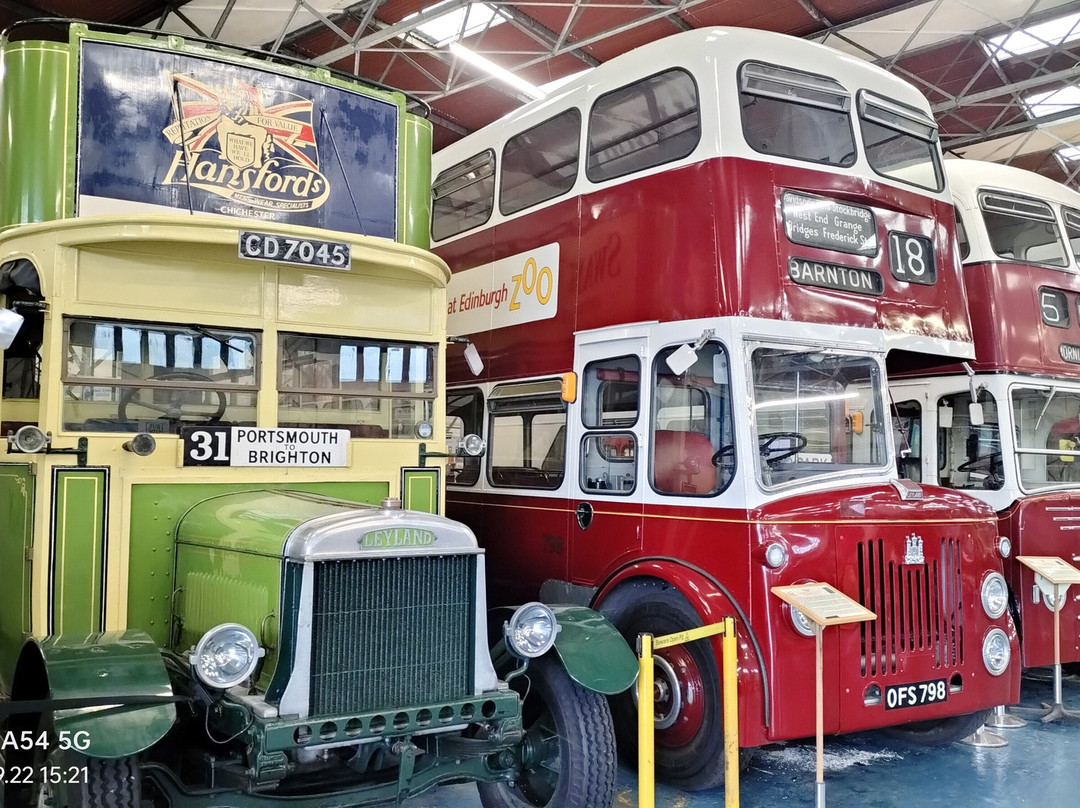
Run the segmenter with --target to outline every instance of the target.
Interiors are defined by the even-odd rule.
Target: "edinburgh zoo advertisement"
[[[241,217],[267,223],[280,222],[390,238],[397,236],[398,107],[391,103],[337,87],[248,67],[166,51],[87,40],[82,42],[77,179],[78,215],[83,216],[111,213],[185,211]]]

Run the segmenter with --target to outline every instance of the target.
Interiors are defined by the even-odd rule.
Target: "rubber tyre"
[[[654,652],[656,667],[654,675],[659,682],[665,669],[674,672],[680,683],[683,707],[671,728],[655,730],[654,766],[657,778],[680,789],[692,791],[714,788],[723,784],[725,763],[723,730],[722,691],[716,658],[709,640],[703,639]],[[682,594],[670,588],[639,588],[639,595],[611,618],[631,647],[636,647],[638,635],[645,632],[660,636],[702,626],[702,620]],[[631,765],[637,760],[637,707],[633,697],[635,687],[611,699],[613,719],[620,752]],[[749,762],[749,754],[740,754],[740,769]]]
[[[513,689],[524,692],[523,723],[526,734],[525,747],[537,750],[513,782],[478,783],[479,795],[484,808],[610,808],[614,802],[617,766],[614,731],[606,698],[573,682],[552,653],[530,661],[526,673],[511,680]]]
[[[985,724],[992,711],[985,710],[962,715],[898,725],[883,729],[884,733],[890,737],[925,746],[942,746],[962,739],[973,733]]]

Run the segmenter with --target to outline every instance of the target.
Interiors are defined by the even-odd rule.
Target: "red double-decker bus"
[[[978,727],[988,709],[1017,700],[1016,631],[1006,607],[997,523],[991,507],[970,495],[899,479],[886,386],[887,374],[972,358],[966,298],[956,261],[954,220],[929,105],[912,86],[871,65],[805,41],[766,32],[720,28],[681,33],[620,56],[435,155],[432,247],[454,270],[448,296],[450,333],[468,338],[476,349],[448,356],[450,437],[481,432],[488,443],[484,459],[451,461],[447,511],[475,528],[492,561],[491,596],[501,602],[535,595],[596,605],[632,640],[641,632],[663,634],[737,615],[741,747],[815,734],[813,626],[770,592],[775,585],[828,582],[877,614],[876,621],[829,631],[825,637],[825,733],[890,727],[929,743],[960,738]],[[658,775],[688,790],[715,786],[723,777],[719,643],[705,640],[658,651],[654,700]],[[630,696],[613,704],[622,749],[635,749],[636,705]]]
[[[1060,662],[1080,668],[1080,605],[1073,591],[1057,595],[1016,559],[1017,555],[1053,556],[1076,566],[1080,558],[1080,194],[1054,180],[1023,169],[980,161],[950,160],[945,162],[957,212],[964,279],[969,301],[977,359],[965,367],[945,368],[936,375],[898,381],[893,385],[897,431],[905,438],[908,454],[901,464],[905,476],[969,493],[987,502],[998,513],[998,532],[1012,544],[1013,553],[1005,562],[1011,607],[1019,629],[1022,667],[1054,665],[1054,610],[1060,610]]]

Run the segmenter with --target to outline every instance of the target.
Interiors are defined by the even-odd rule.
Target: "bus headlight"
[[[211,688],[224,690],[235,686],[246,680],[253,672],[260,658],[266,653],[259,645],[254,634],[244,626],[236,623],[226,623],[214,627],[203,635],[189,659],[195,674],[202,683]]]
[[[806,637],[815,637],[815,631],[813,622],[802,612],[789,604],[789,612],[792,623],[796,631],[800,634]]]
[[[1011,554],[1012,546],[1011,541],[1008,537],[1000,536],[999,538],[998,547],[999,553],[1002,558],[1008,558]]]
[[[992,572],[983,581],[981,588],[981,600],[985,613],[992,619],[997,619],[1004,614],[1008,604],[1008,589],[1004,578],[1000,573]]]
[[[1011,657],[1011,649],[1008,636],[1002,629],[995,627],[988,632],[983,641],[982,652],[984,664],[990,674],[996,676],[1001,675],[1008,667]]]
[[[788,557],[787,549],[779,542],[773,542],[768,545],[765,551],[765,559],[768,566],[774,569],[778,569],[786,564]]]
[[[536,658],[547,652],[554,644],[559,628],[555,615],[549,607],[539,602],[530,602],[518,608],[504,627],[504,635],[508,648],[516,655],[523,658]]]

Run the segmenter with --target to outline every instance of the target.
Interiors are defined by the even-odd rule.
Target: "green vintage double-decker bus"
[[[626,689],[637,671],[634,655],[606,621],[587,609],[529,604],[492,616],[485,607],[485,557],[468,529],[441,516],[443,458],[459,449],[435,441],[446,434],[443,388],[447,266],[427,251],[430,127],[399,92],[364,86],[328,71],[209,43],[73,24],[9,29],[0,46],[0,109],[6,121],[0,145],[0,430],[0,752],[5,806],[357,806],[403,799],[446,781],[477,781],[485,805],[611,806],[614,788],[613,739],[605,695]]]

